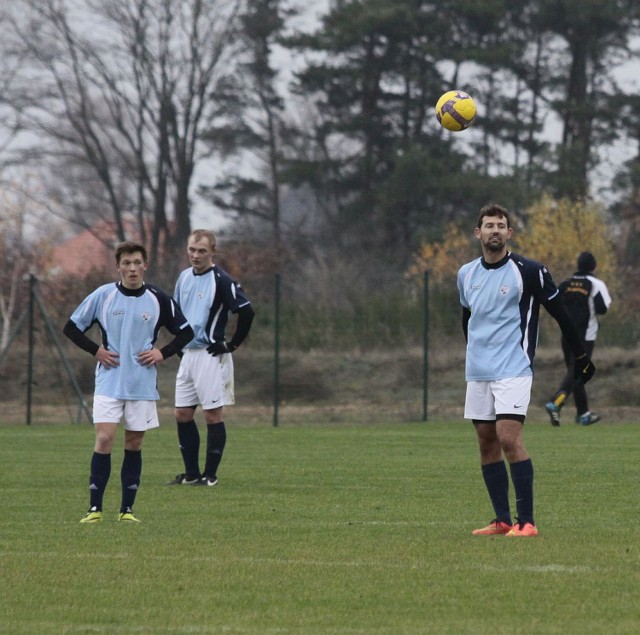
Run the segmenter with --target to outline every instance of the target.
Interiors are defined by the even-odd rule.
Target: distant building
[[[55,247],[52,252],[50,275],[57,275],[62,274],[85,279],[91,272],[111,272],[116,275],[115,264],[113,258],[113,247],[116,242],[113,224],[106,221],[99,221],[93,228],[84,230]]]
[[[117,280],[117,275],[113,252],[116,244],[119,242],[114,221],[101,220],[90,228],[83,230],[54,248],[52,253],[50,274],[55,276],[61,274],[85,279],[90,273],[95,272],[111,275]],[[128,240],[140,240],[136,222],[132,220],[125,220],[124,225]],[[159,246],[158,261],[162,262],[165,250],[163,240]],[[149,244],[145,245],[149,249]]]

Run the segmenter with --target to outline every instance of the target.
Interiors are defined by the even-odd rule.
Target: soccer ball
[[[476,108],[474,100],[467,93],[460,91],[454,90],[447,92],[440,97],[435,108],[437,120],[447,130],[456,132],[464,130],[472,124],[476,115]]]

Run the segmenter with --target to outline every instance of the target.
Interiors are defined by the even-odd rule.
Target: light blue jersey
[[[228,320],[229,313],[237,313],[240,308],[250,304],[239,283],[233,280],[228,273],[218,266],[214,265],[202,273],[197,273],[191,268],[182,271],[176,283],[174,297],[193,329],[195,334],[194,339],[184,348],[204,348],[215,341],[222,342],[225,338],[225,331]]]
[[[471,314],[468,324],[466,364],[466,381],[489,381],[531,375],[538,337],[539,307],[557,295],[558,291],[547,269],[539,263],[509,252],[502,260],[494,264],[487,264],[482,257],[462,266],[458,272],[457,283],[461,303]]]
[[[139,289],[127,289],[119,283],[110,283],[101,286],[84,299],[71,316],[71,320],[83,333],[95,323],[99,325],[102,335],[102,344],[106,349],[119,354],[119,367],[107,368],[98,362],[95,379],[95,394],[123,400],[159,400],[156,365],[146,367],[139,363],[137,357],[140,352],[151,349],[156,341],[159,330],[163,326],[174,335],[189,325],[179,308],[169,295],[153,285],[145,284]]]

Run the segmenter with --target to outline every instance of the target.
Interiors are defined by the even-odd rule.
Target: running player
[[[582,252],[577,258],[577,270],[572,277],[560,284],[559,288],[562,299],[582,339],[584,350],[592,357],[599,325],[598,316],[606,314],[612,300],[606,284],[593,274],[596,267],[596,258],[589,252]],[[576,409],[576,423],[590,425],[600,420],[600,416],[590,411],[585,386],[581,381],[576,381],[573,372],[574,361],[572,352],[564,336],[561,344],[567,371],[558,389],[545,407],[553,426],[560,426],[560,412],[568,396],[572,393]]]

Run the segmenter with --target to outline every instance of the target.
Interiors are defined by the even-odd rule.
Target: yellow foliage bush
[[[596,275],[604,280],[612,292],[617,288],[616,261],[612,243],[611,224],[607,221],[603,206],[593,202],[573,202],[566,199],[556,200],[544,195],[540,200],[529,207],[520,219],[512,215],[513,236],[510,249],[527,257],[545,263],[557,284],[570,276],[576,269],[577,256],[583,251],[590,251],[595,256],[597,263]],[[470,227],[467,235],[452,223],[447,230],[447,238],[442,241],[422,244],[406,273],[407,280],[416,285],[421,283],[424,271],[428,270],[434,284],[455,285],[455,277],[460,265],[480,255],[480,249]]]
[[[612,243],[611,223],[607,221],[603,205],[592,202],[574,202],[567,199],[555,200],[550,197],[545,196],[528,208],[525,212],[522,224],[514,233],[512,241],[513,250],[545,264],[557,283],[569,277],[576,269],[577,256],[584,251],[592,252],[597,262],[596,275],[604,280],[611,290],[616,287],[616,261]]]
[[[463,234],[459,227],[451,223],[447,229],[447,237],[445,241],[430,243],[423,243],[413,260],[406,273],[406,277],[411,283],[420,284],[425,271],[429,271],[430,279],[436,284],[456,284],[455,277],[460,265],[469,260],[473,250],[473,242],[474,238],[472,234]]]

